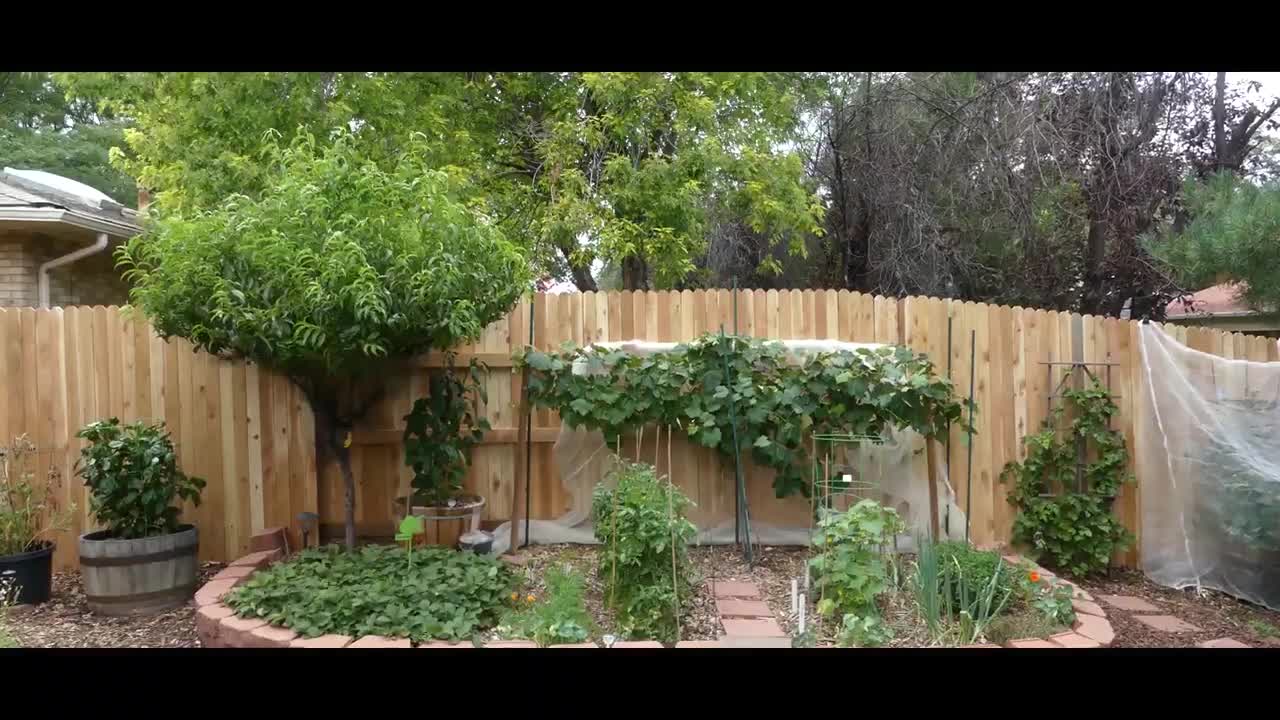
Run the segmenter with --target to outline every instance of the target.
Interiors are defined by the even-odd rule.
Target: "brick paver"
[[[719,581],[714,583],[714,593],[716,598],[735,598],[760,599],[760,593],[755,584],[751,582],[731,581]]]
[[[1200,628],[1190,624],[1172,615],[1134,615],[1133,618],[1157,630],[1170,633],[1189,632],[1199,632]]]
[[[1115,608],[1131,612],[1146,612],[1153,613],[1160,612],[1160,608],[1155,606],[1143,599],[1135,596],[1113,595],[1104,595],[1099,596],[1102,601]]]
[[[1248,648],[1251,646],[1231,638],[1221,638],[1199,643],[1196,647],[1205,648]]]
[[[772,613],[769,607],[765,602],[758,600],[747,600],[732,598],[723,598],[716,601],[718,611],[722,618],[772,618]]]

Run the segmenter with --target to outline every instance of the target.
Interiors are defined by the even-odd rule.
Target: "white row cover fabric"
[[[1155,325],[1143,324],[1140,331],[1144,389],[1134,405],[1142,410],[1138,427],[1140,452],[1134,460],[1141,469],[1141,551],[1143,571],[1155,582],[1172,588],[1207,587],[1274,609],[1280,609],[1280,364],[1217,357],[1183,345]]]

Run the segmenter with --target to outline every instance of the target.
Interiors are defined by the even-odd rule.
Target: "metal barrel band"
[[[193,582],[178,587],[157,591],[124,595],[105,596],[99,595],[85,595],[86,601],[103,605],[130,603],[135,603],[148,600],[159,599],[178,598],[193,594],[199,582]]]
[[[130,566],[164,561],[197,554],[197,545],[193,544],[185,547],[171,549],[148,554],[129,557],[80,557],[80,565],[88,567],[113,567]]]

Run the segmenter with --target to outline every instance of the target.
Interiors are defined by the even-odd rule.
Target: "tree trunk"
[[[384,395],[385,385],[379,384],[358,403],[342,403],[332,388],[336,386],[336,381],[332,378],[316,381],[300,377],[290,377],[295,385],[300,388],[308,400],[315,422],[316,473],[322,473],[325,466],[325,449],[329,451],[338,462],[344,484],[345,546],[350,551],[354,551],[356,542],[355,509],[356,504],[354,475],[352,470],[349,438],[354,427]]]
[[[1101,216],[1102,210],[1091,203],[1089,210],[1089,229],[1088,229],[1083,290],[1080,308],[1081,314],[1097,314],[1102,302],[1104,287],[1103,268],[1106,252],[1106,234],[1103,220]]]
[[[1222,170],[1226,161],[1227,140],[1225,136],[1225,72],[1217,72],[1216,79],[1213,110],[1214,128],[1214,169],[1217,173]]]
[[[575,248],[571,247],[561,246],[558,249],[569,267],[572,278],[575,284],[581,292],[593,292],[598,291],[598,287],[591,273],[589,266],[575,264],[572,257]]]
[[[355,484],[351,464],[350,448],[346,446],[346,438],[352,427],[336,420],[326,411],[312,404],[312,411],[315,418],[315,441],[317,474],[322,472],[325,465],[327,450],[337,460],[344,483],[345,545],[349,551],[355,549]]]
[[[355,483],[351,465],[350,450],[345,445],[345,432],[344,439],[338,442],[334,449],[338,460],[344,483],[344,499],[345,545],[348,551],[354,551],[356,546],[355,503]]]
[[[648,290],[647,268],[642,258],[633,255],[623,259],[622,269],[623,290]]]

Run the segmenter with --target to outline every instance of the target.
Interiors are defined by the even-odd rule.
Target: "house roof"
[[[6,168],[0,174],[0,221],[63,223],[126,239],[142,232],[135,211],[124,207],[96,189],[65,177],[41,171]]]
[[[1173,319],[1213,316],[1226,317],[1238,317],[1256,314],[1254,310],[1247,305],[1241,296],[1241,286],[1236,283],[1222,283],[1196,292],[1184,299],[1177,299],[1169,303],[1166,308],[1166,318]]]

